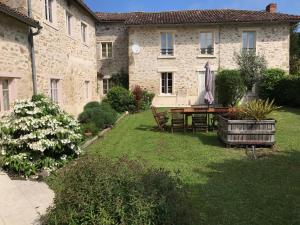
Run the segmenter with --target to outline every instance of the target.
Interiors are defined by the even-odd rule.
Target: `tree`
[[[239,69],[241,73],[241,75],[248,90],[252,90],[253,87],[256,83],[262,76],[265,72],[267,68],[266,65],[266,61],[264,57],[265,56],[256,55],[256,53],[252,51],[242,51],[241,53],[236,55],[237,60],[237,64],[238,64],[240,68]]]
[[[296,31],[298,30],[298,24],[296,24],[291,27],[290,40],[290,73],[293,74],[300,74],[300,33]]]

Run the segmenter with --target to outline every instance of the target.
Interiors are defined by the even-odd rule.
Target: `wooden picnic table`
[[[185,115],[185,126],[188,127],[188,117],[194,114],[221,114],[228,113],[229,111],[229,107],[217,107],[199,106],[194,106],[190,107],[171,108],[169,113],[180,113]]]

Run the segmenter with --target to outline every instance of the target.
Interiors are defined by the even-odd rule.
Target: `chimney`
[[[275,3],[270,3],[270,4],[266,6],[266,12],[272,13],[276,13],[277,11],[277,4]]]

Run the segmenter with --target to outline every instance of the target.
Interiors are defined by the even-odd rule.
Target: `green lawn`
[[[183,134],[179,133],[173,134],[166,132],[156,132],[152,129],[155,124],[150,111],[129,116],[124,119],[110,132],[102,139],[88,148],[89,154],[101,154],[111,157],[127,155],[132,159],[145,160],[150,166],[162,167],[175,171],[180,170],[182,179],[187,186],[193,202],[193,208],[196,212],[196,224],[214,225],[219,224],[242,225],[246,224],[253,225],[258,224],[265,225],[269,224],[288,225],[300,224],[300,110],[292,109],[284,109],[271,115],[277,119],[277,146],[278,152],[255,161],[249,160],[244,150],[236,149],[226,149],[218,140],[216,133]]]

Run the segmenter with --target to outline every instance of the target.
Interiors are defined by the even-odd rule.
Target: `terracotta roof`
[[[38,21],[35,20],[22,13],[17,10],[10,7],[5,4],[0,2],[0,12],[1,12],[14,18],[32,27],[38,28],[42,28],[41,27]]]
[[[300,21],[300,16],[291,15],[280,13],[272,13],[264,11],[235,10],[231,9],[222,9],[220,10],[191,10],[177,11],[155,12],[145,12],[123,13],[96,13],[96,14],[101,22],[109,22],[124,21],[128,25],[157,25],[192,24],[206,24],[213,23],[217,24],[224,23],[234,23],[267,22],[296,22]]]
[[[129,17],[134,15],[136,13],[109,13],[101,12],[97,12],[95,13],[98,18],[100,22],[125,22]]]

